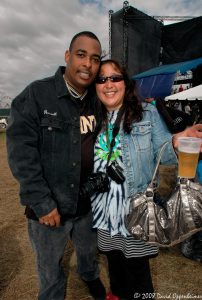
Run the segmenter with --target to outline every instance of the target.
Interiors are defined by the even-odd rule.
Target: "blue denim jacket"
[[[130,134],[125,133],[121,130],[121,142],[122,150],[123,162],[125,166],[125,172],[127,187],[127,194],[131,195],[144,190],[150,182],[151,180],[156,163],[157,157],[161,146],[164,142],[168,141],[170,142],[165,151],[162,158],[162,164],[177,164],[177,159],[172,144],[172,136],[168,130],[165,124],[158,113],[155,107],[149,104],[145,104],[144,109],[143,119],[137,123],[133,123],[132,130]]]

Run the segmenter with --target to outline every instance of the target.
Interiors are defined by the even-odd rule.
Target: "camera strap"
[[[124,109],[122,108],[120,108],[120,110],[118,112],[114,125],[112,133],[112,139],[110,144],[109,145],[109,153],[107,161],[107,163],[106,167],[108,167],[112,153],[114,145],[115,145],[115,139],[118,133],[119,133],[121,120],[124,113]],[[107,135],[107,141],[108,139],[108,133]],[[108,129],[108,126],[107,127]]]

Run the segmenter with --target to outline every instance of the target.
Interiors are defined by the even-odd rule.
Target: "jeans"
[[[83,280],[90,281],[96,279],[99,275],[98,263],[96,259],[97,249],[97,240],[96,231],[92,229],[92,214],[88,213],[87,215],[70,219],[64,222],[64,224],[59,227],[52,227],[40,224],[38,221],[28,219],[28,231],[31,243],[33,248],[36,253],[39,282],[39,293],[38,300],[64,300],[66,280],[61,262],[63,257],[66,244],[70,238],[73,242],[77,256],[77,271]]]

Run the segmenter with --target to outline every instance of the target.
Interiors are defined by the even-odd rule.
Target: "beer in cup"
[[[200,138],[184,137],[179,137],[178,140],[178,164],[179,162],[178,169],[178,175],[179,177],[188,178],[194,178],[196,173],[196,169],[197,167],[200,150],[201,142],[202,141]]]

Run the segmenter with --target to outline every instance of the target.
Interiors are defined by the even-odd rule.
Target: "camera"
[[[109,179],[106,173],[102,172],[98,172],[96,173],[92,173],[88,178],[87,182],[84,184],[82,186],[80,190],[80,196],[83,197],[90,197],[94,195],[96,193],[103,193],[109,191]]]
[[[107,168],[107,173],[109,177],[117,183],[120,184],[124,182],[125,180],[125,178],[123,174],[123,170],[118,164],[115,160],[114,162],[113,162],[108,166],[107,166],[106,170]]]

